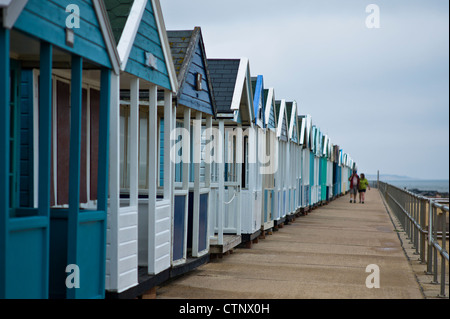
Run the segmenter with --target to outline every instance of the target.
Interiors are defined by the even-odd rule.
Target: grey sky
[[[343,1],[329,0],[225,0],[161,0],[167,30],[191,29],[195,26],[201,26],[208,58],[249,57],[252,76],[263,74],[266,87],[274,87],[277,99],[297,100],[301,114],[310,114],[314,124],[330,137],[332,143],[340,145],[358,164],[360,172],[394,174],[426,179],[449,179],[449,2],[445,0],[348,0]],[[368,29],[365,24],[367,5],[374,3],[380,7],[381,29]]]

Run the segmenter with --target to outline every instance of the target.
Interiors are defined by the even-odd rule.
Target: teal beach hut
[[[0,298],[103,298],[105,293],[105,266],[107,218],[110,87],[112,74],[119,73],[118,57],[103,1],[65,1],[20,0],[0,2],[0,10],[3,17],[0,27],[0,148],[3,152],[0,156]]]

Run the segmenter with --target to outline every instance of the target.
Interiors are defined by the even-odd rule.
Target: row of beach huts
[[[239,245],[247,245],[294,218],[347,192],[350,173],[355,166],[354,161],[302,112],[299,104],[276,95],[274,88],[264,86],[264,76],[251,74],[249,60],[245,58],[207,59],[201,28],[179,31],[166,31],[159,0],[0,0],[0,298],[134,298],[142,296],[170,278],[183,274],[207,262],[212,254],[225,254]]]

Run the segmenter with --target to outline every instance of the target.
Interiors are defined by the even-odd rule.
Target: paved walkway
[[[423,295],[417,282],[412,268],[406,257],[395,229],[377,190],[373,189],[367,193],[365,204],[349,204],[349,195],[337,199],[297,219],[292,223],[261,240],[250,249],[240,248],[222,259],[216,259],[165,285],[157,288],[157,298],[212,299],[246,299],[250,298],[263,299],[351,299],[355,298],[370,299],[380,298],[387,299],[422,299]],[[372,264],[379,266],[380,288],[366,288],[366,278],[372,273],[366,272],[366,267]]]

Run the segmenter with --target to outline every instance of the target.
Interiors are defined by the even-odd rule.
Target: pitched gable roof
[[[286,113],[286,103],[284,99],[280,100],[282,101],[276,101],[275,104],[275,109],[276,111],[278,124],[277,129],[277,137],[285,141],[287,141],[288,135],[287,118]]]
[[[83,6],[83,12],[79,18],[81,27],[73,29],[75,40],[72,45],[67,44],[65,35],[67,27],[65,21],[67,14],[65,7],[56,1],[26,0],[3,0],[0,4],[3,14],[2,25],[7,28],[14,28],[28,34],[44,40],[68,52],[87,58],[91,61],[98,64],[112,69],[117,75],[119,72],[119,59],[114,39],[105,6],[103,0],[73,0],[71,4]],[[82,27],[84,25],[90,27]]]
[[[195,27],[194,30],[167,31],[168,39],[171,50],[174,66],[177,77],[179,87],[178,98],[182,93],[181,89],[185,83],[190,71],[198,49],[200,50],[200,57],[201,61],[195,63],[204,65],[196,67],[203,67],[206,78],[205,80],[208,87],[206,88],[209,95],[211,106],[211,112],[214,116],[217,112],[217,110],[212,83],[207,61],[206,52],[200,27]]]
[[[256,76],[258,77],[252,77],[251,82],[252,80],[252,89],[254,93],[253,101],[254,113],[254,123],[261,127],[266,127],[265,123],[264,102],[264,89],[263,76],[261,75]]]
[[[134,58],[140,61],[132,61],[135,65],[133,68],[135,73],[141,77],[150,80],[158,76],[152,70],[140,71],[139,66],[145,65],[145,57],[143,52],[147,52],[153,44],[151,43],[156,37],[161,50],[159,54],[163,65],[161,72],[167,72],[168,82],[170,85],[172,92],[176,93],[178,88],[178,84],[176,80],[176,74],[174,68],[161,8],[159,0],[106,0],[106,5],[113,33],[116,40],[120,63],[120,67],[123,72],[126,69],[133,49],[136,38],[139,33],[148,37],[148,41],[143,41],[149,43],[149,48],[139,48],[141,52]],[[143,18],[151,16],[151,21],[143,23]]]
[[[306,122],[306,118],[303,116],[298,116],[298,123],[299,123],[298,127],[299,135],[298,133],[299,140],[299,144],[305,146],[305,136],[306,128],[305,130]]]
[[[276,132],[277,124],[277,117],[275,109],[275,97],[274,88],[270,88],[268,89],[264,89],[265,102],[264,106],[265,114],[265,125],[271,129],[275,130]]]
[[[297,119],[297,104],[294,100],[293,102],[286,102],[286,113],[288,122],[288,134],[289,138],[293,140],[294,142],[298,143]]]
[[[216,99],[216,105],[218,113],[233,113],[231,106],[238,71],[239,67],[240,61],[239,59],[208,59],[208,64],[213,85],[214,95]]]
[[[225,114],[234,114],[234,120],[237,121],[239,117],[245,124],[250,124],[253,119],[253,96],[250,76],[249,63],[247,58],[242,58],[238,59],[208,59],[208,64],[211,77],[213,83],[214,95],[216,99],[217,112]]]

